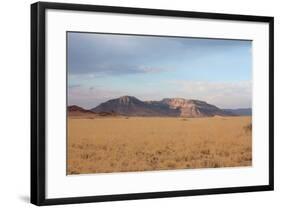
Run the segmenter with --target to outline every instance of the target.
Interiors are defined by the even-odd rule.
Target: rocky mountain
[[[223,109],[224,111],[230,113],[234,114],[238,116],[251,116],[252,114],[252,109],[250,108],[241,108],[237,109]]]
[[[107,112],[114,112],[121,115],[130,116],[178,116],[180,112],[176,109],[170,109],[167,105],[159,103],[155,104],[151,104],[147,102],[144,102],[132,96],[124,96],[119,98],[110,100],[101,104],[98,106],[92,109],[91,110],[96,113]]]
[[[213,105],[209,104],[206,102],[198,100],[189,100],[181,98],[166,98],[159,102],[161,102],[167,104],[170,108],[175,109],[179,109],[180,111],[180,116],[183,117],[209,117],[218,115],[219,116],[225,116],[232,115],[232,113],[228,113]]]
[[[121,115],[130,116],[167,116],[178,117],[176,116],[185,117],[209,117],[218,115],[221,116],[227,116],[234,115],[233,113],[224,111],[216,106],[209,104],[203,101],[195,100],[189,100],[181,98],[166,98],[160,101],[142,101],[132,96],[124,96],[119,98],[110,100],[90,110],[96,113],[107,112],[113,112]]]

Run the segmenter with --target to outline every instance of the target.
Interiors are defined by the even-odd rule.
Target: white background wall
[[[0,207],[33,207],[29,202],[30,147],[30,111],[29,107],[30,103],[30,21],[30,4],[35,1],[12,0],[14,1],[2,1],[0,9],[0,21],[1,25],[0,40],[0,127]],[[281,11],[280,13],[281,3],[277,0],[257,0],[253,1],[247,0],[170,0],[114,0],[70,1],[60,0],[60,2],[66,2],[111,5],[168,9],[209,12],[230,13],[254,15],[266,15],[275,17],[275,130],[275,192],[265,192],[230,194],[206,196],[187,197],[160,199],[141,200],[117,202],[110,202],[94,204],[73,205],[61,206],[60,207],[91,207],[109,208],[120,207],[124,208],[129,207],[213,207],[219,208],[246,207],[279,207],[281,203],[281,162],[279,161],[281,157],[280,145],[281,129],[278,125],[281,125],[281,95],[278,93],[281,86],[281,73],[278,69],[281,65],[279,57],[281,53],[280,49],[281,31]]]

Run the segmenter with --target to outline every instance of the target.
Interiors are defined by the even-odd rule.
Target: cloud
[[[252,81],[221,82],[198,81],[190,81],[180,80],[171,82],[169,84],[179,86],[175,93],[185,98],[189,98],[203,100],[222,108],[240,108],[251,107],[252,103]]]
[[[79,73],[74,73],[74,77],[75,75],[79,76],[84,75],[89,76],[89,74],[92,78],[96,77],[99,77],[103,75],[116,75],[133,74],[146,73],[144,74],[153,73],[168,71],[168,70],[169,69],[150,66],[139,65],[127,63],[113,63],[105,62],[107,63],[93,64],[91,66],[92,70],[86,71],[81,72],[80,70]]]
[[[74,87],[69,87],[68,94],[68,105],[77,105],[83,107],[87,109],[90,109],[94,107],[103,102],[107,101],[107,100],[122,96],[124,93],[120,91],[116,90],[106,89],[101,89],[97,87],[93,86],[88,87],[86,86],[81,86],[83,85],[72,88]]]
[[[185,62],[188,60],[200,59],[202,56],[211,54],[213,50],[220,51],[224,51],[226,46],[228,50],[237,47],[245,47],[249,46],[242,41],[233,41],[185,38],[175,38],[143,36],[123,35],[98,34],[92,33],[68,33],[68,69],[70,74],[84,74],[105,75],[118,75],[144,73],[157,73],[175,68],[175,66],[181,62]]]
[[[68,67],[70,74],[93,74],[98,75],[102,74],[117,75],[127,74],[148,73],[168,70],[165,68],[153,65],[153,62],[165,54],[159,49],[164,40],[155,40],[155,39],[130,36],[110,35],[88,34],[70,33],[68,37]],[[165,44],[167,45],[169,41]]]

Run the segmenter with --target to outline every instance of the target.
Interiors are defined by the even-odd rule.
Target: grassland
[[[105,173],[112,172],[143,171],[177,169],[210,168],[248,166],[252,165],[252,150],[251,117],[219,117],[197,118],[185,118],[127,117],[85,118],[81,117],[77,118],[73,117],[68,117],[67,167],[67,174]]]

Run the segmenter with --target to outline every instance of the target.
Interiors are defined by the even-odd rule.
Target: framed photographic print
[[[39,2],[31,5],[31,203],[38,205],[43,205],[155,198],[273,190],[273,51],[273,17],[179,11],[137,8]]]

